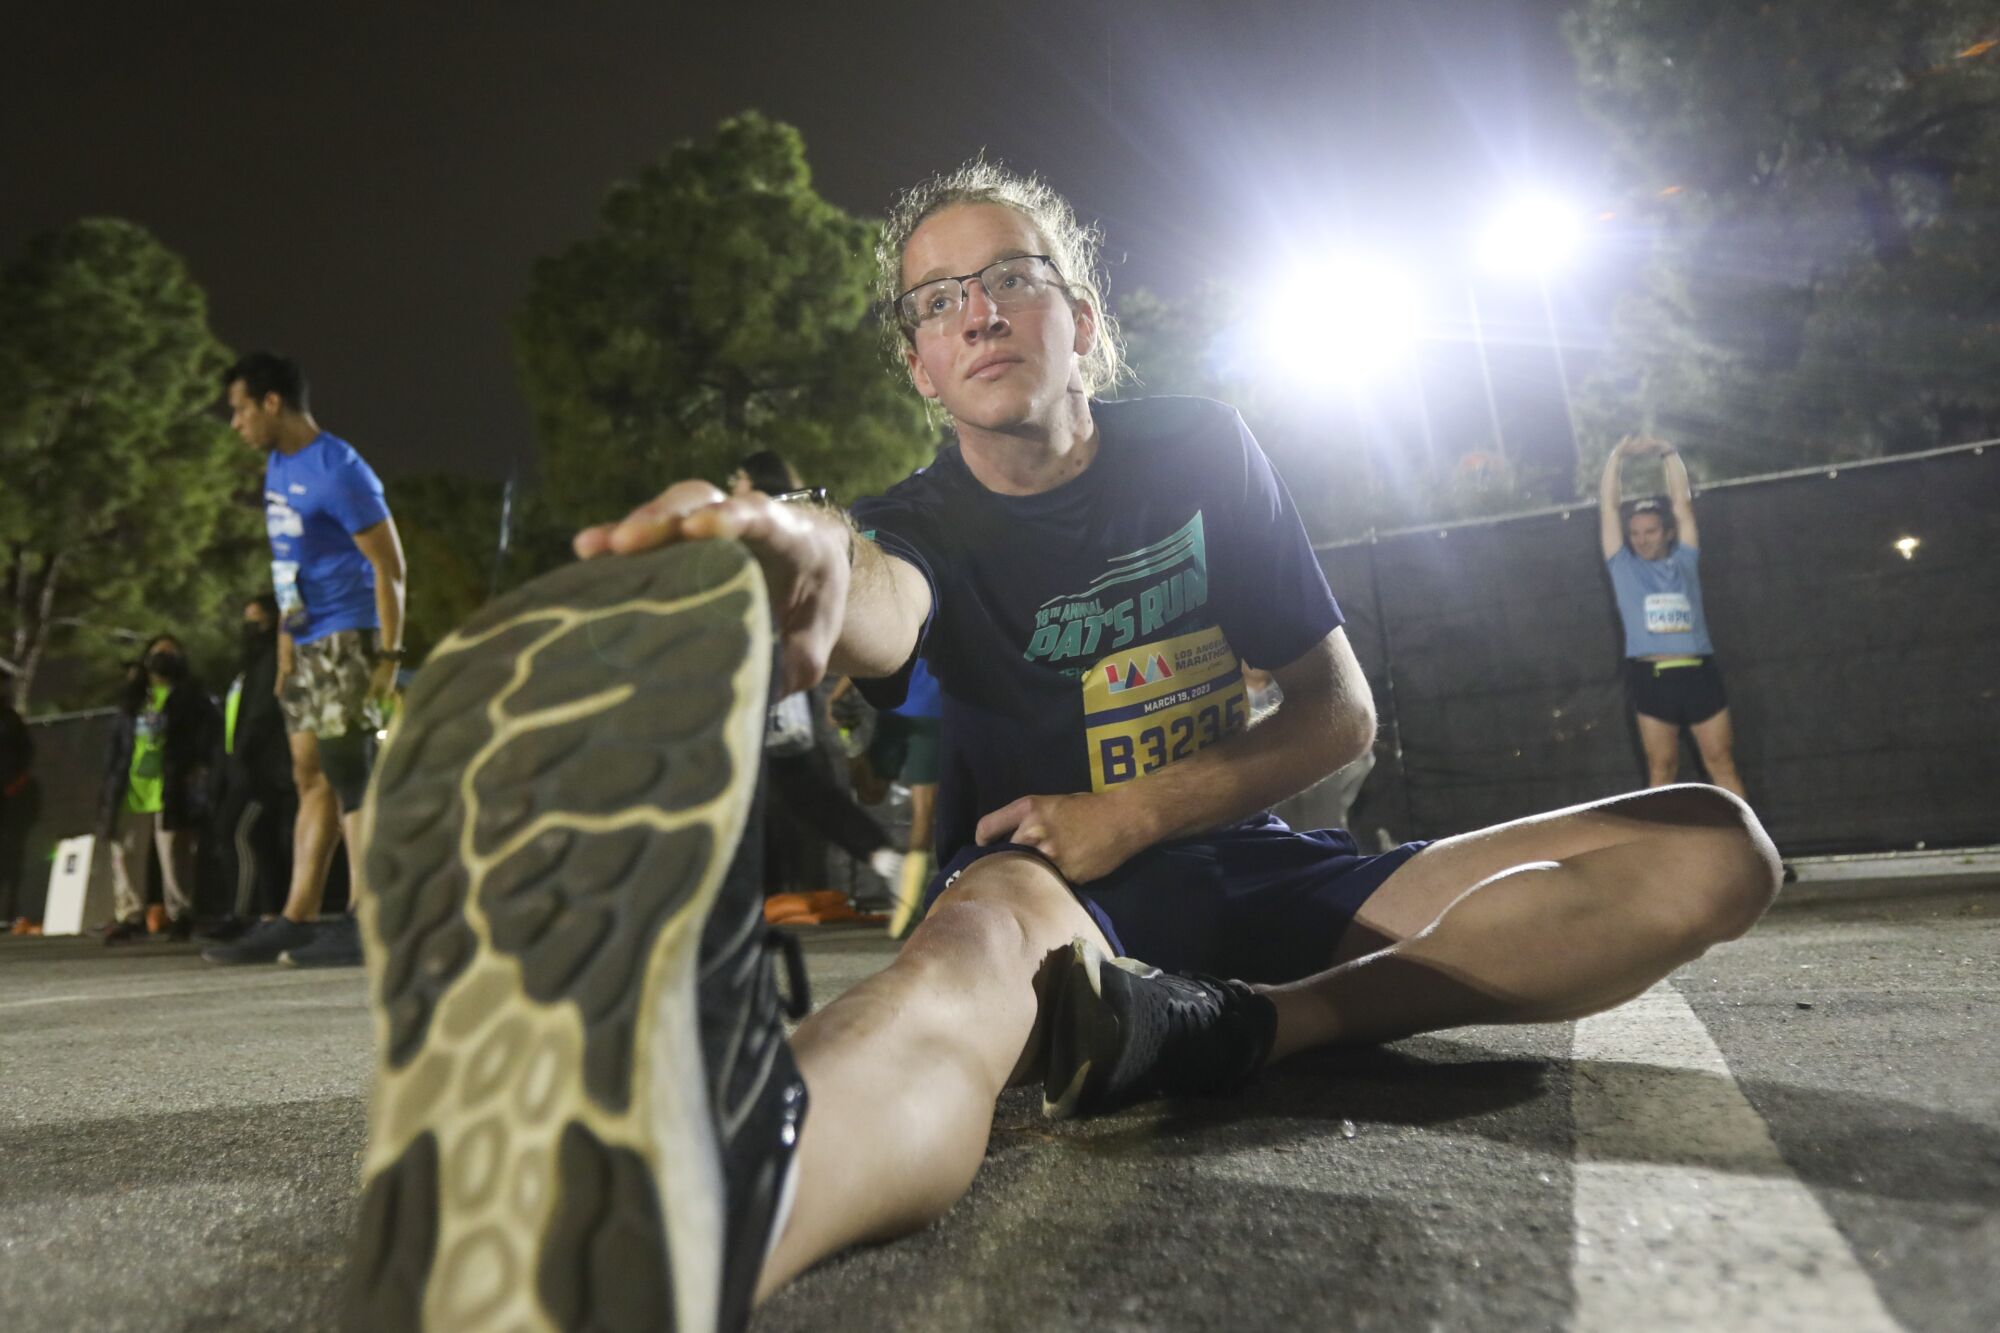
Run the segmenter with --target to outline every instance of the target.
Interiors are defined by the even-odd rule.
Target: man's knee
[[[1763,916],[1782,885],[1782,866],[1774,845],[1747,803],[1717,786],[1684,784],[1645,794],[1644,799],[1653,809],[1638,812],[1668,826],[1657,834],[1663,865],[1671,870],[1660,888],[1670,901],[1677,924],[1703,946],[1742,936]]]
[[[1012,955],[1037,957],[1068,942],[1085,915],[1081,906],[1052,869],[1032,857],[998,855],[970,866],[933,904],[904,951],[958,962]]]
[[[326,783],[317,744],[299,745],[295,739],[292,750],[292,773],[294,786],[301,797],[317,791]]]

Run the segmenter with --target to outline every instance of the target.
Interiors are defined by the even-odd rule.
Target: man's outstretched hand
[[[730,498],[707,482],[683,480],[618,522],[597,525],[578,532],[572,546],[580,559],[637,553],[676,543],[721,540],[739,540],[758,560],[767,582],[781,645],[780,662],[784,694],[811,687],[821,681],[841,629],[849,582],[849,529],[833,515],[807,507],[779,503],[760,493]]]

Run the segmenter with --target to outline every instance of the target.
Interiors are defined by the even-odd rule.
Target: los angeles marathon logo
[[[1157,683],[1172,678],[1175,673],[1163,654],[1156,653],[1148,664],[1129,660],[1122,664],[1114,662],[1104,666],[1109,692],[1115,694]]]

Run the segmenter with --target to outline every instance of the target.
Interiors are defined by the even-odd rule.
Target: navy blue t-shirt
[[[956,444],[942,449],[932,465],[851,511],[860,530],[925,574],[935,603],[918,648],[941,686],[947,758],[938,796],[939,863],[971,841],[978,818],[1024,795],[1102,791],[1180,760],[1248,725],[1241,661],[1278,668],[1301,657],[1343,621],[1288,493],[1235,409],[1209,399],[1165,397],[1093,404],[1100,449],[1085,473],[1054,490],[1026,497],[995,494],[973,477]],[[903,692],[905,676],[861,685],[877,706],[893,705]]]
[[[284,625],[296,642],[307,643],[341,630],[378,628],[373,568],[357,547],[352,537],[390,517],[380,480],[348,442],[323,432],[293,456],[273,450],[267,462],[265,502],[274,587]]]

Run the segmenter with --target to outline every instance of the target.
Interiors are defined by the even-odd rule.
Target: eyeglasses
[[[1050,288],[1065,288],[1060,274],[1049,255],[1024,255],[999,260],[974,273],[924,282],[897,297],[895,306],[904,324],[912,330],[931,323],[943,328],[955,322],[963,312],[968,296],[967,283],[977,279],[990,302],[1000,309],[1022,305],[1042,297]]]
[[[831,505],[831,493],[827,487],[813,487],[786,491],[770,496],[773,501],[778,503],[826,506]]]

